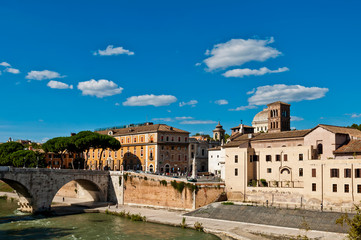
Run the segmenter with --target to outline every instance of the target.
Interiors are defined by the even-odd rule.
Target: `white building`
[[[208,149],[208,164],[209,172],[213,173],[224,181],[225,179],[225,150],[226,149],[219,147]]]

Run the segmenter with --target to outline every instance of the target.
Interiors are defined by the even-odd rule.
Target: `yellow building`
[[[101,149],[91,149],[88,154],[87,162],[90,169],[108,168],[115,171],[122,170],[138,170],[163,173],[184,173],[188,171],[188,156],[189,132],[163,124],[154,124],[149,122],[142,124],[134,124],[118,127],[103,129],[96,131],[101,134],[106,134],[114,137],[121,143],[121,147],[118,151],[104,150],[103,155],[100,160]]]

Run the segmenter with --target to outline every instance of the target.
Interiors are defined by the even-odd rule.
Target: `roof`
[[[221,150],[222,147],[220,146],[216,146],[218,147],[210,148],[209,147],[208,151],[212,151]]]
[[[97,133],[104,134],[108,134],[109,131],[113,131],[113,135],[126,135],[138,133],[155,132],[159,132],[178,133],[189,134],[189,132],[163,124],[155,124],[153,125],[147,125],[131,127],[119,129],[109,129],[101,131],[96,131]]]
[[[338,134],[348,134],[353,137],[360,138],[361,138],[361,131],[357,129],[346,127],[335,126],[331,125],[319,124],[319,125],[315,127],[317,128],[318,126],[323,128],[333,133]]]
[[[245,143],[249,141],[258,141],[276,139],[294,138],[298,138],[306,136],[312,129],[308,129],[306,130],[300,130],[286,131],[271,133],[254,133],[252,134],[252,138],[249,138],[249,134],[244,134],[238,133],[234,135],[231,139],[232,140],[223,147],[237,147],[244,143]]]
[[[254,128],[254,127],[246,125],[243,125],[243,128]],[[230,129],[240,129],[240,125],[237,126]]]
[[[290,104],[280,101],[278,101],[271,103],[267,104],[267,106],[273,105],[274,104],[278,104],[289,105],[290,107]]]
[[[265,109],[261,111],[255,115],[253,119],[252,124],[259,122],[263,122],[268,123],[268,109]]]
[[[361,153],[361,140],[352,140],[347,144],[342,146],[333,152],[336,153]]]

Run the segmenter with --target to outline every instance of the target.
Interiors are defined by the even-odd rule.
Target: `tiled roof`
[[[119,129],[109,129],[101,131],[97,131],[98,133],[103,134],[108,134],[109,131],[113,131],[113,135],[125,135],[138,133],[155,132],[161,132],[176,133],[180,133],[189,134],[189,132],[163,124],[156,124],[152,125],[148,125],[132,127]]]
[[[299,130],[287,131],[271,133],[254,133],[252,134],[252,138],[249,138],[249,134],[242,134],[238,133],[232,137],[230,142],[225,145],[224,147],[237,147],[242,144],[248,141],[253,141],[270,140],[275,139],[296,138],[303,137],[306,135],[312,130],[310,129],[306,129],[308,130]]]
[[[349,134],[349,135],[354,137],[361,138],[361,131],[357,129],[345,127],[336,126],[330,125],[320,124],[317,126],[319,126],[333,133],[338,134]]]
[[[254,127],[246,125],[243,125],[243,128],[254,128]],[[230,129],[240,129],[240,125],[237,126]]]
[[[347,144],[342,146],[333,152],[336,153],[361,153],[361,140],[352,140]]]

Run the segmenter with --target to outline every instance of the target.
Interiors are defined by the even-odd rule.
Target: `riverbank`
[[[306,235],[310,239],[327,240],[331,239],[336,240],[342,240],[347,236],[341,233],[337,233],[311,230],[306,232],[306,231],[300,229],[266,225],[217,219],[212,219],[199,217],[187,216],[185,211],[178,211],[162,209],[124,205],[117,208],[113,206],[102,208],[97,208],[98,211],[103,212],[107,210],[113,212],[120,212],[124,211],[133,214],[139,214],[146,217],[147,222],[170,225],[173,226],[180,226],[183,216],[186,220],[185,222],[187,227],[194,228],[194,223],[198,222],[202,224],[205,232],[211,233],[216,235],[223,239],[255,240],[271,239],[268,237],[281,238],[288,239]]]

